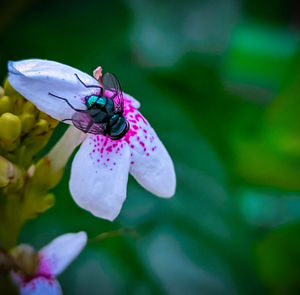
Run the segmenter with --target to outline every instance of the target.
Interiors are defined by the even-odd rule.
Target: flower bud
[[[4,158],[0,157],[0,187],[4,187],[8,185],[9,181],[8,174],[8,170],[9,168],[8,163]]]
[[[5,113],[1,115],[0,120],[0,136],[1,138],[6,140],[13,141],[17,139],[20,135],[22,127],[21,120],[17,116],[10,113]]]
[[[45,133],[48,132],[49,128],[49,124],[47,120],[43,119],[40,119],[35,126],[31,134],[34,135],[40,135]]]
[[[26,101],[24,104],[23,108],[23,112],[25,113],[34,114],[37,112],[37,109],[30,101]]]
[[[36,121],[35,120],[34,115],[33,115],[29,113],[25,113],[20,116],[20,117],[22,124],[22,133],[28,133],[34,126]]]
[[[10,250],[11,257],[12,255],[15,259],[20,268],[22,275],[26,275],[31,276],[35,274],[37,270],[39,262],[39,258],[38,255],[30,245],[22,244]]]
[[[50,128],[53,129],[58,125],[59,121],[46,114],[42,112],[40,112],[39,118],[42,119],[44,119],[48,121],[49,125]]]
[[[11,109],[12,107],[10,98],[7,96],[4,96],[0,97],[0,113],[3,114],[3,113],[11,111]]]
[[[0,97],[4,96],[4,90],[0,85]]]
[[[12,87],[8,81],[8,79],[6,79],[4,83],[4,90],[5,94],[9,96],[14,95],[16,95],[18,92]]]

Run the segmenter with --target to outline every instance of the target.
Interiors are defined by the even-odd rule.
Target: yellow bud
[[[33,127],[35,123],[35,120],[34,115],[33,115],[29,113],[25,113],[20,116],[20,117],[22,124],[22,133],[28,133]]]
[[[56,186],[61,179],[63,174],[64,170],[63,168],[57,171],[54,171],[53,168],[52,164],[48,157],[44,157],[36,164],[35,169],[33,175],[31,179],[32,183],[31,185],[36,189],[34,190],[46,191],[55,186]]]
[[[53,194],[47,194],[42,198],[42,202],[41,206],[42,205],[40,209],[41,209],[41,212],[43,212],[51,208],[55,203],[55,198]]]
[[[12,87],[8,81],[8,79],[6,79],[4,83],[4,90],[5,94],[9,96],[14,95],[16,95],[18,92]]]
[[[0,85],[0,97],[4,96],[4,90]]]
[[[35,126],[31,134],[34,135],[41,135],[48,132],[49,128],[49,124],[47,120],[43,119],[40,119]]]
[[[23,108],[24,113],[26,113],[35,114],[37,110],[35,106],[30,101],[26,101]]]
[[[0,142],[2,148],[7,151],[10,152],[16,151],[19,148],[20,144],[20,138],[19,136],[16,140],[10,141],[12,140],[7,140],[2,138],[2,140]],[[14,157],[14,155],[10,153],[10,154],[6,156],[11,156],[13,157],[8,157],[11,161]]]
[[[17,116],[10,113],[5,113],[1,115],[0,120],[0,138],[8,140],[13,141],[17,139],[20,135],[22,127],[21,120]]]
[[[8,163],[4,158],[0,157],[0,187],[4,187],[8,185],[9,181],[8,174],[8,167],[9,169]]]
[[[13,112],[16,114],[21,114],[23,112],[23,108],[24,106],[25,100],[22,96],[18,95],[13,95],[15,96],[11,96],[13,103]]]
[[[39,117],[40,119],[44,119],[48,121],[49,124],[51,129],[55,128],[58,124],[60,122],[50,116],[42,112],[40,112],[40,116]]]
[[[39,262],[39,258],[38,255],[30,245],[22,244],[10,250],[10,254],[14,257],[18,264],[20,268],[20,272],[24,275],[28,276],[32,275],[31,276],[35,274],[37,270]]]
[[[12,107],[11,103],[11,99],[7,96],[2,96],[2,98],[0,93],[0,113],[3,114],[3,113],[11,111],[11,107]]]

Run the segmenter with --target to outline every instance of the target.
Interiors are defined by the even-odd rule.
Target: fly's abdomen
[[[125,118],[124,116],[113,115],[109,122],[114,124],[109,124],[109,130],[108,135],[109,133],[110,138],[115,139],[119,139],[123,137],[125,135],[129,128],[129,124]]]

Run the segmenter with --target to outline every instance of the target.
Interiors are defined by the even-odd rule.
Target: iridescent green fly
[[[86,133],[98,134],[102,134],[107,136],[114,140],[121,139],[127,132],[130,126],[123,114],[124,111],[123,106],[124,106],[123,97],[119,80],[118,80],[114,74],[106,73],[101,80],[102,84],[102,87],[98,85],[86,85],[76,73],[75,75],[80,82],[87,88],[99,88],[100,92],[99,95],[92,95],[84,97],[86,108],[88,109],[77,109],[72,106],[66,98],[60,97],[51,93],[48,95],[64,100],[70,107],[76,111],[73,115],[72,118],[63,120],[64,121],[71,120],[75,127]]]

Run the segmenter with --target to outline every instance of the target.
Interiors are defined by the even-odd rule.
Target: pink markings
[[[93,162],[100,167],[99,165],[103,166],[110,170],[117,165],[117,161],[110,156],[110,153],[114,153],[115,158],[118,157],[122,157],[123,152],[120,151],[125,147],[126,143],[130,149],[135,150],[139,152],[144,153],[145,156],[149,157],[151,153],[155,151],[157,148],[154,143],[155,139],[151,131],[151,127],[148,131],[148,126],[149,124],[143,116],[131,105],[131,101],[124,98],[124,114],[127,119],[130,123],[130,128],[124,137],[118,140],[113,140],[103,135],[91,135],[91,140],[95,143],[94,146],[97,151],[95,154],[95,149],[91,148],[92,152],[90,154]],[[131,158],[132,159],[130,163],[132,165],[136,163],[133,160],[133,150],[130,154]],[[99,159],[103,158],[103,160]]]
[[[144,124],[148,125],[148,123],[143,116],[139,113],[138,112],[135,116],[135,119],[138,121],[140,121],[140,118],[144,123]]]
[[[40,262],[38,270],[36,274],[36,276],[51,276],[51,271],[53,262],[48,259],[45,259],[43,255],[41,254],[39,254],[39,260]]]

